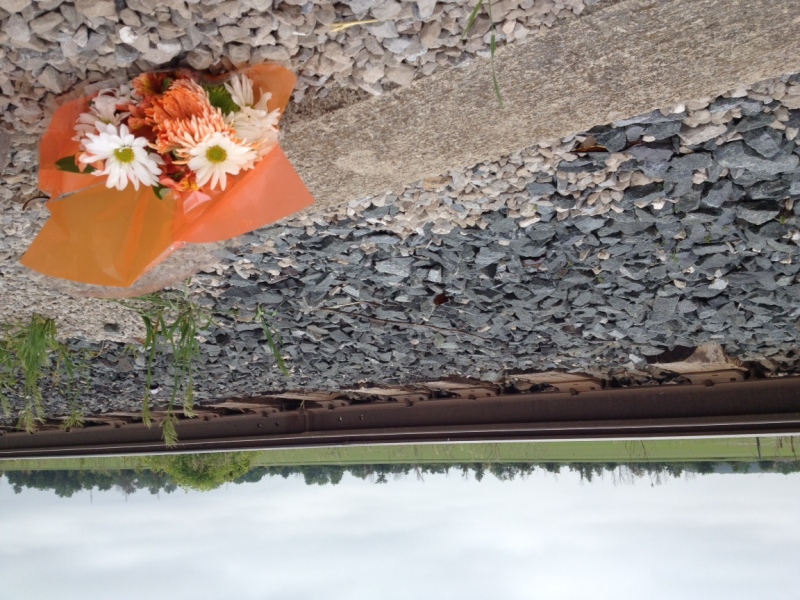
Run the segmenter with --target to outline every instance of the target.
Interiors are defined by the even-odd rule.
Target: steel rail
[[[578,393],[529,393],[474,399],[441,399],[413,402],[358,404],[332,409],[318,408],[262,414],[221,416],[217,418],[182,420],[176,426],[180,444],[171,450],[162,443],[160,428],[134,424],[89,427],[68,432],[56,430],[28,434],[17,432],[0,435],[0,458],[27,458],[130,454],[176,451],[281,448],[311,446],[413,442],[588,439],[786,434],[800,433],[800,377],[716,384],[712,386],[692,385],[672,385],[604,390]]]

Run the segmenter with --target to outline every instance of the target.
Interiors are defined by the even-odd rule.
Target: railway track
[[[0,458],[30,458],[274,448],[333,445],[473,441],[597,439],[664,437],[702,437],[744,435],[790,435],[800,433],[800,377],[745,380],[741,371],[721,370],[685,374],[685,383],[608,389],[600,379],[564,373],[518,375],[516,387],[503,389],[488,383],[469,381],[442,381],[401,388],[363,388],[335,393],[286,393],[269,396],[231,400],[197,409],[195,418],[181,417],[176,426],[179,442],[169,449],[162,440],[160,427],[147,428],[137,413],[107,413],[88,418],[86,427],[64,431],[55,420],[34,434],[8,430],[0,431]],[[166,413],[153,413],[156,421]]]

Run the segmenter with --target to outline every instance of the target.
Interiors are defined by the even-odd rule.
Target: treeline
[[[752,463],[747,462],[617,463],[480,463],[359,465],[337,466],[333,465],[276,467],[255,467],[234,483],[256,482],[268,476],[287,478],[298,475],[302,476],[307,485],[339,484],[345,474],[364,480],[371,480],[379,484],[386,483],[390,480],[412,476],[422,479],[428,475],[455,474],[480,481],[488,474],[502,481],[508,481],[529,476],[539,470],[554,474],[569,472],[578,473],[582,480],[590,482],[594,479],[609,474],[621,479],[680,477],[685,474],[772,472],[787,474],[800,471],[800,461],[761,461]]]
[[[118,490],[125,494],[131,494],[140,490],[146,490],[152,494],[169,493],[179,489],[167,474],[149,470],[125,470],[103,471],[69,470],[50,470],[46,471],[10,471],[5,473],[5,477],[14,490],[18,495],[23,489],[52,490],[60,497],[67,498],[82,490],[95,490],[99,491]]]
[[[107,471],[69,470],[34,471],[9,471],[4,474],[16,493],[20,493],[23,489],[52,490],[60,497],[69,497],[82,490],[117,490],[127,495],[143,489],[152,494],[171,493],[178,489],[209,491],[228,483],[241,484],[261,481],[264,477],[302,477],[307,485],[337,485],[346,474],[382,485],[390,480],[412,476],[423,480],[428,475],[455,474],[480,481],[488,474],[502,481],[524,478],[538,471],[556,474],[564,472],[578,473],[582,480],[590,482],[599,477],[609,476],[619,481],[634,481],[645,477],[658,482],[688,474],[769,472],[786,474],[800,472],[800,461],[636,463],[479,463],[352,465],[345,466],[327,465],[310,466],[252,467],[253,454],[249,453],[212,453],[206,454],[149,457],[144,468]]]

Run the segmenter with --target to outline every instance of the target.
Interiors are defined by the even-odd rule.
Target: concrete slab
[[[558,27],[542,36],[498,50],[496,64],[505,106],[500,110],[494,97],[489,60],[479,60],[466,67],[437,74],[392,93],[356,104],[318,118],[289,124],[282,145],[318,201],[318,205],[329,206],[403,186],[425,177],[508,154],[543,139],[568,135],[601,124],[698,97],[720,94],[740,83],[748,83],[800,70],[800,0],[624,0]]]

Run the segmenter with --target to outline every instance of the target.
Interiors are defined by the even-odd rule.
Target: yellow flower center
[[[209,162],[217,164],[224,162],[227,158],[227,151],[220,146],[216,145],[209,148],[206,153],[206,157]]]
[[[114,155],[117,160],[122,163],[129,163],[133,162],[134,158],[134,153],[132,148],[126,147],[121,148],[114,149]]]

